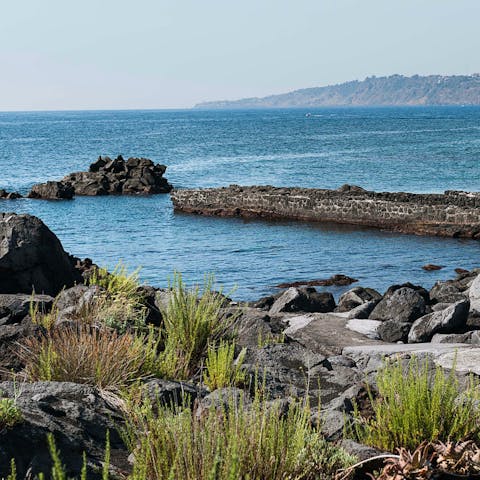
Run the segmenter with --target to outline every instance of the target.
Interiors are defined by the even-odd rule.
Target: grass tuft
[[[201,360],[207,353],[208,345],[216,344],[225,334],[234,321],[236,317],[224,318],[221,313],[224,303],[224,298],[221,294],[213,290],[213,276],[206,277],[202,288],[196,286],[191,289],[187,289],[179,273],[175,273],[171,289],[171,295],[167,308],[162,311],[163,323],[162,337],[164,345],[161,373],[165,378],[176,379],[188,379],[198,371]]]
[[[245,383],[246,372],[241,368],[247,352],[247,348],[243,348],[235,361],[235,343],[230,343],[222,341],[217,347],[213,346],[209,346],[205,364],[206,368],[203,376],[203,380],[206,386],[212,391],[216,389],[231,386],[239,386]]]
[[[27,378],[32,381],[66,381],[93,385],[106,390],[117,391],[142,378],[146,377],[156,368],[155,361],[157,357],[157,343],[151,335],[142,335],[120,334],[114,330],[105,328],[97,329],[87,325],[80,325],[76,327],[56,329],[41,337],[33,337],[26,340],[22,345],[19,354],[25,363],[25,373]]]
[[[22,421],[23,419],[22,414],[19,408],[18,408],[14,399],[6,398],[0,398],[0,431],[6,428],[9,428]]]
[[[400,362],[387,362],[378,374],[377,381],[379,397],[375,399],[370,396],[374,414],[371,419],[363,418],[355,407],[355,433],[360,442],[388,451],[393,451],[397,448],[414,449],[423,442],[448,441],[458,441],[469,436],[477,438],[480,432],[480,414],[478,406],[480,395],[477,383],[471,378],[466,390],[461,390],[453,369],[448,375],[442,368],[437,367],[432,377],[429,373],[429,366],[427,361],[421,367],[417,359],[410,360],[406,373]]]

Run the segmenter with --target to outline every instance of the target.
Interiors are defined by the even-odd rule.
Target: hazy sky
[[[480,71],[480,0],[155,0],[0,0],[0,110],[139,108],[163,108],[188,107],[199,101],[269,95],[305,87],[325,85],[374,75],[403,74],[468,74]]]

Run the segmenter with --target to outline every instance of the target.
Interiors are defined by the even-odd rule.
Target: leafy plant
[[[22,421],[23,418],[20,410],[17,406],[15,400],[10,398],[0,398],[0,430],[5,428],[9,428]]]
[[[353,463],[354,459],[339,447],[325,441],[318,428],[311,423],[309,406],[303,402],[292,402],[286,414],[282,414],[282,408],[278,402],[269,403],[257,396],[249,406],[229,400],[227,408],[211,408],[201,413],[193,411],[188,408],[174,410],[160,407],[158,413],[148,402],[134,408],[127,417],[126,442],[134,456],[132,480],[155,480],[179,478],[190,480],[231,479],[266,479],[273,480],[288,479],[307,480],[332,478],[334,472]]]
[[[205,385],[212,390],[229,386],[242,385],[245,381],[246,375],[242,366],[247,350],[243,347],[235,361],[235,343],[230,343],[222,341],[217,347],[211,345],[208,349],[206,364],[206,369],[204,373],[203,378]]]
[[[102,389],[112,390],[116,391],[145,376],[149,375],[156,366],[157,350],[158,344],[151,335],[143,335],[120,334],[114,330],[105,328],[96,329],[88,325],[80,325],[76,327],[56,329],[49,332],[43,337],[33,337],[25,340],[20,349],[19,354],[25,363],[25,374],[29,380],[67,381],[94,385]]]
[[[361,442],[390,452],[400,447],[412,450],[425,441],[458,441],[470,435],[477,438],[480,431],[480,413],[477,405],[480,395],[476,384],[472,377],[465,391],[460,388],[453,369],[448,375],[439,366],[435,369],[433,375],[429,374],[429,366],[427,361],[421,367],[415,357],[409,361],[406,373],[400,362],[395,363],[387,362],[377,375],[378,399],[369,394],[374,414],[370,419],[363,418],[356,407],[354,414],[356,420],[354,429],[357,437]]]
[[[469,478],[480,476],[480,448],[472,441],[465,441],[456,443],[450,442],[446,444],[441,442],[435,443],[424,442],[412,452],[400,447],[398,455],[393,455],[385,461],[385,466],[376,480],[398,480],[405,479],[426,480],[434,478],[442,478],[442,474],[448,474],[448,478],[454,477]]]
[[[201,359],[205,356],[209,344],[215,344],[225,334],[234,321],[235,317],[225,318],[221,313],[224,303],[224,298],[221,293],[213,291],[213,276],[206,277],[202,288],[196,286],[191,289],[187,289],[179,273],[175,273],[171,290],[171,295],[167,307],[162,311],[163,323],[162,337],[164,345],[164,351],[162,355],[162,373],[165,378],[185,379],[189,378],[198,370]]]

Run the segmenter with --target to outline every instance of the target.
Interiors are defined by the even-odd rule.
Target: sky
[[[293,89],[327,85],[376,75],[405,74],[468,74],[480,72],[480,0],[81,0],[0,0],[0,111],[25,110],[184,108],[206,100],[233,99],[287,92]]]

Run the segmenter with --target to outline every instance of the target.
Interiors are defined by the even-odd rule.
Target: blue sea
[[[0,188],[27,193],[32,184],[61,178],[70,172],[84,170],[100,155],[142,156],[167,165],[166,177],[176,188],[263,184],[325,188],[336,188],[345,183],[356,184],[368,189],[387,191],[441,192],[447,189],[480,190],[480,107],[412,107],[408,108],[357,108],[269,110],[263,111],[113,111],[0,113]],[[142,280],[156,286],[166,286],[174,270],[181,271],[188,283],[202,282],[205,273],[212,272],[227,292],[234,288],[233,298],[251,300],[276,291],[275,285],[281,282],[325,278],[340,272],[359,279],[359,284],[384,291],[391,284],[408,281],[430,287],[436,280],[453,277],[455,267],[470,268],[480,266],[480,243],[474,241],[401,235],[388,232],[309,223],[213,218],[174,213],[168,194],[149,197],[121,197],[77,198],[72,201],[44,201],[24,199],[0,202],[2,211],[26,212],[39,216],[59,237],[66,250],[77,256],[91,258],[98,264],[113,268],[120,259],[132,270],[141,265]],[[427,263],[441,264],[445,268],[436,272],[425,272],[420,267]],[[332,288],[336,296],[345,289]]]

